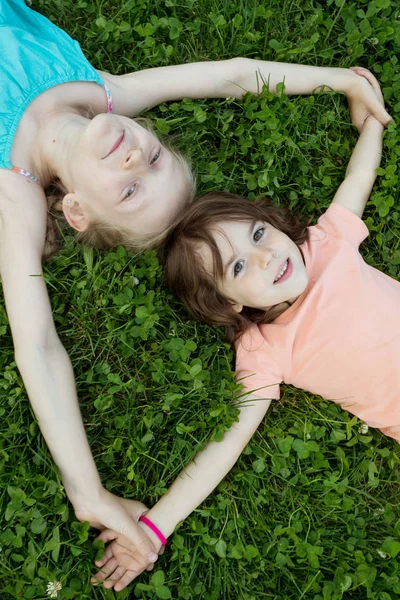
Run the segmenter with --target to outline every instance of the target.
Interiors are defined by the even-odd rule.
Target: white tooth
[[[287,269],[288,267],[288,261],[286,261],[282,269],[279,273],[276,279],[275,278],[275,282],[279,280],[283,275]]]

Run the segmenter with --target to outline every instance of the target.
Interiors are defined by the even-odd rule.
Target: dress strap
[[[39,178],[38,178],[33,175],[28,171],[25,169],[23,169],[13,166],[11,170],[15,172],[28,178],[39,185],[41,185]]]
[[[107,97],[107,111],[108,113],[112,113],[113,111],[113,102],[111,92],[107,85],[105,83],[104,86]]]

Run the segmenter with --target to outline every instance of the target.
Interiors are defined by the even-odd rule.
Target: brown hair
[[[266,222],[287,235],[295,244],[300,245],[307,239],[308,233],[306,225],[286,210],[274,206],[265,198],[254,202],[227,192],[208,193],[196,200],[175,223],[168,235],[160,252],[160,258],[164,265],[167,282],[171,289],[183,302],[191,314],[207,324],[224,327],[229,341],[234,342],[252,322],[267,323],[275,319],[282,310],[276,311],[274,307],[266,312],[245,306],[239,315],[232,307],[233,302],[218,290],[217,281],[223,277],[223,262],[212,232],[217,224],[224,221]],[[213,274],[207,272],[198,253],[200,245],[205,245],[210,249],[213,261]]]

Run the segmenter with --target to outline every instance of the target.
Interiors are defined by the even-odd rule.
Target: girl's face
[[[170,223],[183,206],[188,193],[188,180],[185,169],[177,157],[162,145],[154,135],[131,119],[117,115],[101,114],[92,119],[79,137],[70,160],[68,171],[68,182],[74,193],[69,196],[68,205],[74,205],[75,210],[81,209],[88,222],[80,220],[75,224],[68,219],[75,228],[84,230],[91,220],[96,219],[118,228],[131,229],[133,235],[137,233],[149,235],[159,233]]]
[[[285,234],[265,222],[220,222],[213,232],[222,260],[224,271],[222,280],[218,282],[218,287],[222,294],[234,302],[233,308],[239,313],[244,306],[265,310],[284,302],[292,302],[306,289],[308,277],[301,253],[297,245]],[[207,271],[212,275],[213,267],[211,250],[203,245],[199,250]]]

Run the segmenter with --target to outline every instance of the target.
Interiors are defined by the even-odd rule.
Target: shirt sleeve
[[[363,221],[355,214],[343,206],[335,203],[332,203],[325,213],[319,219],[317,225],[313,227],[314,233],[324,234],[330,237],[338,239],[345,239],[354,247],[358,249],[359,245],[366,239],[369,233],[368,229]]]
[[[243,385],[245,392],[253,393],[259,397],[269,399],[280,399],[280,384],[283,380],[282,370],[270,354],[267,343],[261,333],[258,326],[254,323],[243,335],[236,344],[236,377],[239,383]]]

